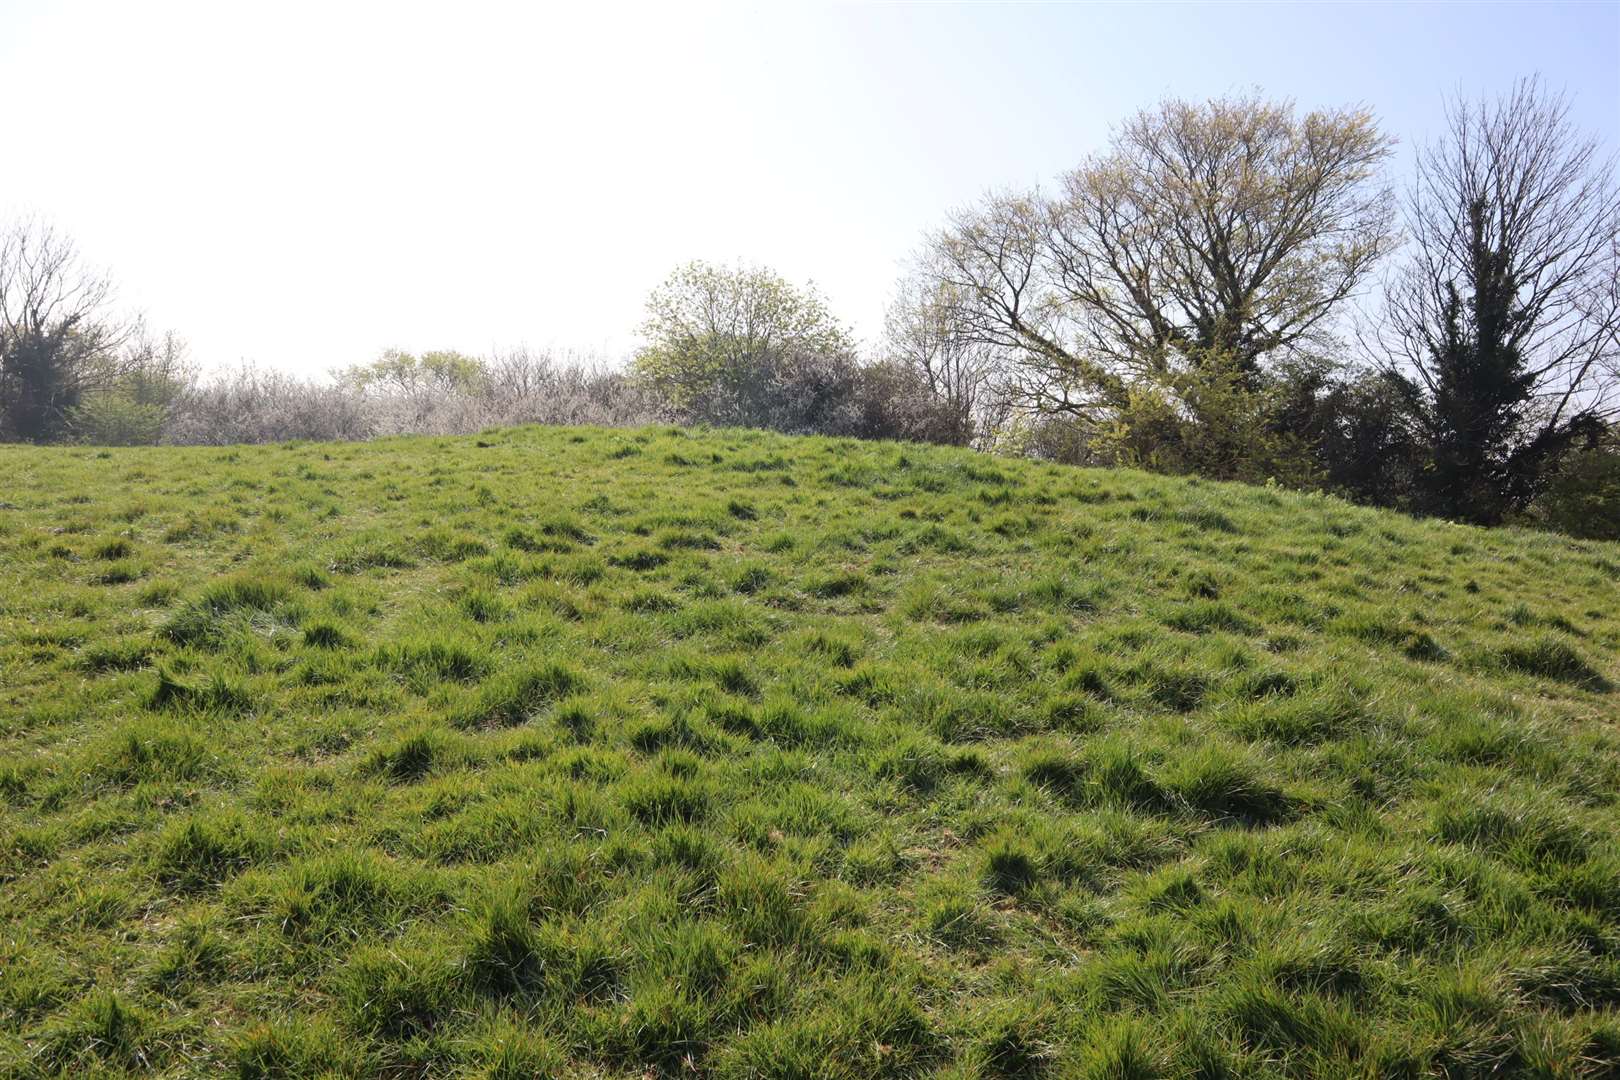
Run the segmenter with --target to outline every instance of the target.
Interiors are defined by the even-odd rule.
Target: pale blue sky
[[[874,338],[897,270],[924,230],[986,188],[1044,182],[1104,144],[1111,123],[1168,95],[1198,98],[1255,87],[1306,106],[1366,103],[1403,143],[1397,168],[1439,127],[1445,92],[1495,93],[1529,72],[1573,93],[1577,122],[1613,147],[1620,145],[1620,4],[1166,4],[795,6],[376,4],[58,3],[0,0],[0,101],[6,102],[7,148],[0,170],[0,216],[30,211],[52,219],[119,280],[121,301],[185,335],[206,366],[246,360],[313,373],[367,358],[385,346],[479,350],[525,342],[624,352],[632,343],[643,297],[676,263],[695,257],[768,263],[793,280],[815,279],[858,332]]]

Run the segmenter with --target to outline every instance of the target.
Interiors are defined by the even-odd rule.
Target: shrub
[[[1530,522],[1577,537],[1602,540],[1620,540],[1620,436],[1611,435],[1607,443],[1571,454],[1553,479],[1547,490],[1530,505],[1526,516]]]

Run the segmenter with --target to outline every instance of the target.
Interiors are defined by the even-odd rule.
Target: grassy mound
[[[522,429],[467,438],[227,449],[0,449],[7,485],[0,536],[0,1077],[121,1073],[179,1076],[1028,1077],[1615,1075],[1620,1054],[1620,547],[1427,523],[1286,492],[993,459],[964,452],[759,434]]]

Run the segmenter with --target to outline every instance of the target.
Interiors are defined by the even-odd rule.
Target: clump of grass
[[[993,838],[985,847],[983,881],[993,891],[1010,895],[1018,895],[1030,890],[1041,876],[1041,857],[1027,842],[1011,834],[1002,834]]]
[[[957,885],[946,885],[931,889],[920,905],[920,930],[925,939],[940,947],[981,955],[988,954],[1003,943],[1004,935],[997,923],[994,912],[973,890]]]
[[[563,1076],[568,1070],[567,1055],[561,1047],[539,1030],[513,1023],[502,1023],[477,1040],[483,1057],[483,1071],[480,1075],[488,1080],[528,1080],[535,1077]]]
[[[745,855],[721,873],[717,885],[717,910],[745,943],[758,947],[777,948],[791,945],[798,941],[806,930],[806,917],[802,902],[805,892],[803,884],[787,871],[760,857]]]
[[[1340,1047],[1345,1053],[1359,1053],[1364,1044],[1361,1031],[1346,1006],[1315,994],[1288,994],[1272,986],[1257,982],[1232,990],[1225,1003],[1227,1021],[1246,1045],[1257,1051],[1274,1054],[1302,1054],[1320,1046]]]
[[[760,683],[750,671],[745,663],[737,657],[725,657],[713,662],[712,671],[715,684],[726,693],[745,698],[757,698],[760,693]]]
[[[731,587],[735,592],[746,595],[753,595],[762,591],[771,585],[775,579],[769,567],[756,563],[749,563],[738,569],[731,578]]]
[[[511,607],[497,594],[485,589],[475,589],[464,593],[459,602],[461,609],[470,618],[479,623],[497,622],[506,617]]]
[[[332,571],[343,574],[354,574],[373,569],[396,570],[409,569],[415,565],[396,539],[361,537],[349,541],[333,555],[330,565]]]
[[[1608,689],[1607,680],[1568,642],[1557,636],[1543,635],[1528,642],[1510,644],[1503,647],[1496,654],[1497,662],[1507,670],[1599,690]]]
[[[1331,687],[1295,695],[1280,692],[1292,682],[1250,682],[1244,693],[1260,695],[1257,700],[1241,704],[1228,715],[1226,722],[1229,729],[1248,739],[1269,739],[1285,745],[1302,746],[1353,736],[1369,723],[1368,710],[1354,695]],[[1279,692],[1267,695],[1264,690],[1270,685],[1279,686]]]
[[[1256,631],[1256,624],[1223,602],[1212,600],[1201,600],[1183,607],[1168,618],[1165,623],[1175,629],[1201,634],[1217,631],[1240,634],[1250,634]]]
[[[336,623],[328,621],[319,621],[307,625],[304,630],[303,640],[306,645],[314,648],[331,650],[352,648],[356,643],[352,636]]]
[[[157,683],[147,698],[148,709],[203,713],[239,714],[249,711],[253,708],[253,695],[239,682],[215,671],[202,681],[182,680],[165,668],[159,667]]]
[[[401,675],[412,689],[422,692],[441,682],[471,682],[487,675],[491,667],[488,653],[474,644],[460,639],[423,637],[384,645],[376,651],[377,666]]]
[[[1051,792],[1063,800],[1082,801],[1086,796],[1091,770],[1087,763],[1076,755],[1062,748],[1040,748],[1026,753],[1020,767],[1021,776],[1036,786]]]
[[[1539,807],[1496,797],[1487,801],[1449,801],[1440,806],[1435,815],[1435,833],[1443,841],[1471,845],[1534,866],[1544,864],[1569,865],[1582,863],[1589,851],[1589,841],[1583,830],[1570,821]]]
[[[36,1061],[40,1068],[59,1075],[90,1074],[104,1069],[148,1071],[160,1065],[162,1049],[157,1018],[118,993],[108,990],[96,990],[80,999],[59,1019],[47,1027],[38,1041]]]
[[[229,1050],[239,1080],[281,1080],[286,1077],[359,1074],[364,1057],[353,1039],[331,1022],[295,1017],[257,1024],[238,1036]]]
[[[366,770],[383,775],[396,782],[407,783],[421,780],[435,770],[464,763],[471,754],[463,740],[444,730],[433,727],[422,727],[376,749],[366,761]]]
[[[507,548],[532,553],[554,553],[565,554],[575,550],[575,544],[566,538],[553,536],[519,525],[514,525],[507,528],[502,536],[502,542]]]
[[[131,787],[144,782],[181,782],[198,780],[217,769],[217,758],[206,742],[190,729],[154,720],[131,721],[92,748],[79,766],[86,775],[116,787]]]
[[[555,702],[579,692],[585,687],[585,680],[576,671],[554,662],[535,667],[505,670],[483,685],[475,703],[455,717],[454,722],[461,727],[493,726],[504,727],[526,723]]]
[[[458,1003],[460,979],[453,954],[446,944],[425,941],[387,947],[365,946],[353,952],[335,981],[335,992],[354,1028],[388,1039],[399,1040],[428,1035],[450,1016]]]
[[[34,780],[44,771],[38,762],[8,761],[0,761],[0,799],[15,806],[26,802]]]
[[[647,776],[626,783],[622,789],[625,806],[635,818],[645,824],[659,826],[677,822],[689,823],[703,819],[708,814],[713,798],[708,786],[701,782],[674,777]]]
[[[111,538],[96,545],[92,552],[95,558],[105,561],[114,561],[126,559],[134,554],[134,546],[126,538]]]
[[[637,590],[628,596],[623,603],[626,610],[639,614],[669,613],[679,610],[680,604],[675,598],[660,590],[647,588]]]
[[[430,913],[443,913],[442,894],[436,879],[426,871],[368,850],[339,849],[319,856],[302,858],[284,866],[251,868],[228,884],[225,896],[244,918],[270,926],[278,936],[320,947],[350,945],[359,938],[382,939]]]
[[[1367,643],[1396,649],[1410,658],[1425,661],[1438,661],[1446,659],[1447,652],[1429,633],[1379,615],[1348,616],[1333,625],[1335,630]]]
[[[166,993],[173,994],[182,993],[194,987],[215,983],[228,975],[232,960],[231,943],[221,934],[204,922],[189,921],[180,924],[168,938],[148,974],[148,982]]]
[[[305,564],[293,568],[289,574],[290,580],[300,587],[313,591],[320,591],[330,587],[331,581],[327,574],[318,567],[311,564]]]
[[[876,756],[872,766],[874,775],[882,779],[890,779],[915,792],[925,793],[933,789],[951,773],[952,759],[945,747],[934,740],[912,734],[902,736]]]
[[[1264,823],[1276,820],[1288,814],[1289,803],[1281,791],[1266,781],[1255,764],[1244,755],[1221,747],[1216,743],[1207,745],[1173,760],[1162,782],[1168,792],[1195,810],[1220,818],[1231,818],[1252,823]]]
[[[611,565],[638,572],[645,572],[659,568],[669,561],[669,556],[663,552],[649,549],[633,549],[610,556],[608,560]]]
[[[113,562],[94,575],[92,580],[98,585],[113,586],[127,584],[138,580],[145,575],[145,567],[130,561]]]
[[[534,898],[517,886],[507,883],[490,894],[471,918],[463,967],[472,983],[480,992],[495,995],[513,994],[539,984],[553,965],[550,953],[554,951],[543,939],[530,914]]]
[[[197,815],[171,826],[161,837],[152,863],[159,880],[169,887],[186,892],[218,885],[235,873],[266,857],[272,848],[266,831],[240,814],[217,813]]]
[[[1055,1021],[1045,1011],[1033,1006],[1015,1002],[1005,1004],[990,1012],[981,1023],[971,1052],[977,1068],[977,1075],[996,1080],[1032,1080],[1043,1075],[1054,1061],[1056,1048],[1049,1037]]]
[[[834,599],[862,592],[867,586],[865,575],[858,571],[843,571],[822,575],[814,578],[806,584],[806,591],[811,595],[820,599]]]
[[[1148,812],[1169,810],[1173,805],[1173,796],[1150,776],[1140,756],[1129,746],[1118,740],[1109,740],[1087,748],[1084,755],[1085,775],[1083,797],[1089,805],[1109,805]]]
[[[288,621],[296,623],[296,611],[287,605],[291,597],[291,585],[278,578],[249,575],[240,575],[208,585],[199,596],[179,609],[163,626],[162,635],[174,644],[217,648],[233,628],[256,615],[282,614]]]
[[[152,608],[166,607],[178,596],[181,590],[177,583],[170,581],[159,581],[149,583],[137,592],[134,599],[137,606]]]
[[[88,645],[79,653],[78,664],[81,669],[91,673],[122,672],[138,670],[149,665],[152,659],[152,650],[146,643],[129,639],[113,639],[105,642]]]

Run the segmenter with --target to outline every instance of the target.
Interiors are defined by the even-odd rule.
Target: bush
[[[1620,540],[1620,436],[1612,436],[1606,443],[1571,454],[1556,474],[1548,489],[1531,504],[1527,516],[1529,522],[1585,539]]]
[[[624,375],[587,359],[553,356],[519,349],[482,361],[452,353],[429,353],[420,358],[392,352],[371,365],[346,372],[333,382],[317,382],[245,366],[182,393],[163,425],[162,440],[169,443],[215,445],[303,440],[328,441],[360,440],[403,434],[472,434],[491,427],[530,424],[625,426],[651,422],[659,416],[645,392]]]
[[[163,437],[168,443],[212,445],[277,442],[295,440],[334,441],[368,438],[375,433],[375,425],[368,416],[361,393],[341,387],[320,385],[282,373],[245,366],[189,391],[178,402]]]
[[[1326,385],[1311,401],[1311,416],[1304,426],[1315,448],[1317,461],[1330,489],[1360,504],[1392,507],[1410,507],[1421,468],[1421,454],[1411,427],[1411,418],[1394,385],[1380,373]]]
[[[166,416],[165,407],[155,404],[144,404],[121,392],[97,392],[86,397],[70,414],[69,426],[77,440],[95,445],[116,446],[153,445],[160,441]]]

